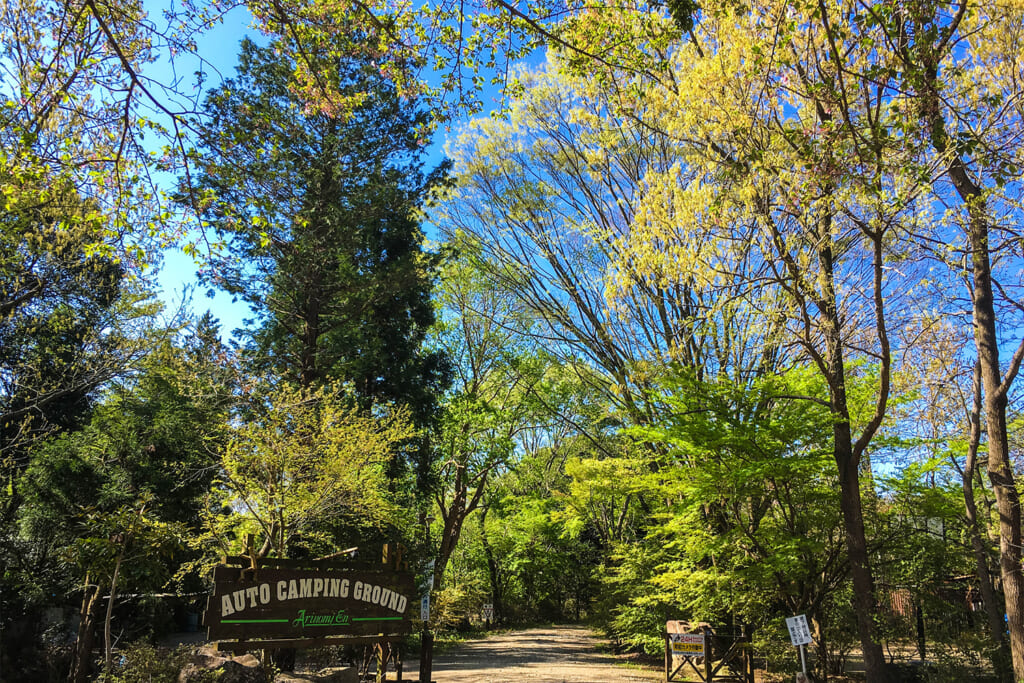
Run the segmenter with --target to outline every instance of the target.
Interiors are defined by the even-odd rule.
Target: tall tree
[[[442,205],[441,230],[456,244],[468,244],[465,253],[481,252],[479,266],[494,286],[508,292],[537,321],[529,330],[539,344],[571,367],[580,367],[580,378],[605,394],[633,424],[650,423],[658,411],[648,370],[674,361],[712,374],[726,369],[742,379],[757,375],[778,362],[781,349],[774,338],[775,328],[751,326],[753,312],[739,307],[719,316],[708,315],[721,297],[729,296],[721,282],[715,290],[707,286],[713,275],[676,278],[672,268],[645,273],[653,264],[630,261],[628,238],[635,224],[657,219],[655,201],[648,198],[648,179],[673,173],[683,149],[679,141],[654,133],[645,117],[658,107],[637,97],[624,101],[615,81],[571,72],[564,59],[552,57],[543,67],[519,74],[524,91],[509,104],[509,117],[475,119],[449,147],[459,183],[451,199]],[[772,309],[774,292],[767,285],[758,308]],[[607,297],[614,289],[618,294],[612,307]],[[742,264],[746,255],[738,250],[733,256]],[[749,344],[733,343],[744,334]],[[662,243],[659,247],[676,250],[677,245]]]
[[[261,48],[246,40],[242,47],[237,75],[210,94],[205,105],[208,117],[197,158],[202,170],[197,182],[207,192],[205,216],[227,247],[204,271],[208,281],[244,299],[252,308],[260,324],[250,337],[250,350],[257,365],[308,388],[329,379],[351,382],[363,405],[397,402],[408,405],[416,422],[425,424],[434,409],[434,391],[444,384],[445,374],[442,359],[421,346],[433,318],[430,296],[436,257],[424,251],[418,209],[443,184],[445,165],[424,174],[424,138],[429,116],[412,103],[402,101],[376,70],[367,54],[355,54],[320,66],[340,78],[339,90],[356,103],[353,110],[337,114],[309,112],[289,89],[288,75],[295,65],[279,56],[274,47]]]
[[[129,538],[128,526],[138,531],[163,526],[168,540],[184,531],[199,532],[208,487],[216,472],[216,455],[223,440],[234,385],[230,364],[211,320],[205,317],[190,328],[180,344],[166,339],[140,362],[139,372],[108,382],[78,429],[55,435],[30,449],[27,467],[14,483],[21,500],[15,529],[5,539],[3,560],[7,571],[0,589],[6,626],[20,622],[22,634],[40,636],[35,628],[40,610],[53,604],[53,596],[83,591],[75,676],[87,676],[94,630],[100,606],[99,577],[105,577],[106,589],[119,584],[139,590],[160,587],[188,557],[180,552],[151,558],[146,553],[123,555],[129,544],[112,540],[122,530],[122,542]],[[13,638],[4,650],[32,648],[36,643]]]
[[[440,515],[441,529],[434,571],[434,586],[442,588],[448,563],[458,544],[465,522],[481,505],[492,482],[513,457],[518,438],[535,426],[536,412],[531,410],[530,393],[540,381],[539,368],[527,361],[528,351],[514,332],[530,324],[515,301],[502,292],[491,288],[475,269],[466,263],[454,263],[446,267],[439,297],[443,320],[436,327],[435,342],[453,362],[455,381],[443,404],[444,411],[438,430],[436,476],[438,482],[434,496]]]
[[[682,143],[676,166],[658,174],[647,174],[648,189],[621,256],[623,274],[637,270],[670,282],[699,279],[716,288],[728,285],[716,306],[739,296],[757,311],[765,283],[775,287],[785,305],[766,311],[758,327],[784,322],[786,338],[825,378],[825,395],[808,397],[826,404],[832,415],[833,456],[837,469],[859,634],[870,680],[886,680],[876,620],[877,602],[862,505],[862,472],[870,472],[867,451],[887,414],[890,391],[892,320],[905,316],[916,264],[901,261],[901,270],[894,269],[890,244],[903,239],[925,219],[919,208],[927,187],[913,161],[916,147],[878,125],[879,114],[891,100],[886,83],[868,69],[848,79],[836,78],[836,67],[822,67],[834,50],[825,33],[809,30],[806,21],[822,12],[816,5],[796,6],[768,1],[736,18],[725,6],[707,7],[689,42],[670,53],[656,87],[643,98],[646,112],[624,98],[620,105],[640,110],[648,127]],[[869,410],[859,406],[849,391],[863,361],[872,363],[873,397]],[[869,45],[851,41],[844,55],[849,62],[863,64],[874,58]],[[575,32],[599,32],[600,19],[574,25]]]
[[[127,263],[104,251],[107,220],[96,202],[82,197],[68,179],[39,171],[32,182],[25,176],[14,177],[0,170],[0,178],[13,181],[6,188],[8,200],[0,210],[0,461],[7,481],[27,463],[29,445],[43,437],[82,426],[99,389],[106,383],[135,369],[154,339],[147,331],[158,308],[141,286],[127,275]],[[17,492],[4,500],[5,515],[16,507]]]
[[[1018,246],[1021,240],[1022,132],[1024,128],[1022,39],[1019,28],[1024,17],[1024,8],[1018,3],[973,2],[962,0],[951,5],[916,0],[900,4],[895,10],[871,7],[868,26],[884,41],[908,97],[907,116],[924,149],[922,165],[935,171],[935,199],[951,209],[937,233],[956,246],[942,256],[956,275],[965,270],[970,273],[968,289],[986,434],[987,468],[997,503],[1000,532],[1000,567],[1014,679],[1024,679],[1024,544],[1021,503],[1009,445],[1007,411],[1010,393],[1024,358],[1024,342],[1001,330],[1019,326],[1024,297]]]

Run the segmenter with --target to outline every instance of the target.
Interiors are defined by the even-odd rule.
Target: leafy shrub
[[[143,640],[130,644],[120,650],[115,658],[114,669],[109,680],[115,683],[177,683],[179,674],[184,667],[189,663],[193,648],[184,644],[173,649],[156,647]],[[219,678],[219,672],[209,670],[192,679],[204,683],[215,683]]]

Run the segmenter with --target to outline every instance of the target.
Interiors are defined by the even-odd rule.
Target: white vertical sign
[[[785,619],[788,628],[791,640],[793,646],[800,646],[810,644],[812,640],[808,624],[805,615],[799,615]]]
[[[427,564],[426,569],[427,574],[424,589],[424,594],[421,599],[421,621],[426,622],[429,620],[430,608],[430,595],[434,586],[434,576],[435,560],[431,559]]]
[[[798,647],[800,655],[802,674],[806,678],[807,669],[804,646],[813,642],[805,615],[798,615],[786,619],[787,627],[789,631],[792,644]]]

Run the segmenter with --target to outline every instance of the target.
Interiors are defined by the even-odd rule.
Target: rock
[[[216,674],[218,683],[266,683],[267,679],[259,658],[252,654],[245,654],[233,657],[208,646],[199,649],[179,674],[177,683],[206,683],[211,680],[211,672]],[[274,679],[274,683],[359,683],[358,671],[353,667],[329,667],[312,674],[298,674],[290,672],[279,673]]]
[[[275,678],[273,683],[359,683],[358,671],[353,667],[329,667],[312,674],[280,673]]]
[[[231,658],[232,660],[246,667],[258,667],[262,665],[259,659],[256,655],[249,653]]]
[[[211,672],[217,672],[217,683],[266,683],[266,676],[258,658],[251,654],[242,655],[237,657],[231,657],[210,647],[204,647],[194,654],[191,661],[179,672],[178,683],[197,683],[209,681]]]
[[[354,667],[332,667],[323,669],[317,673],[318,678],[316,680],[320,683],[359,683],[358,670]]]
[[[230,659],[230,656],[217,650],[214,647],[206,646],[197,650],[192,656],[190,663],[201,669],[214,670]]]

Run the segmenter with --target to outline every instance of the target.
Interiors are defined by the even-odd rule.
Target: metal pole
[[[432,664],[434,635],[429,628],[429,619],[424,622],[421,638],[419,677],[419,683],[432,683]],[[432,516],[424,515],[425,538],[428,554],[433,554],[430,538],[430,526],[433,520]],[[431,574],[426,589],[429,598],[433,586],[433,576],[434,566],[431,562],[430,567]]]
[[[805,657],[804,646],[802,643],[799,648],[801,662],[802,672],[806,679],[807,673],[806,661]]]
[[[665,679],[666,683],[672,681],[672,675],[671,677],[673,663],[671,651],[671,640],[669,634],[666,632],[664,636],[665,656]]]

